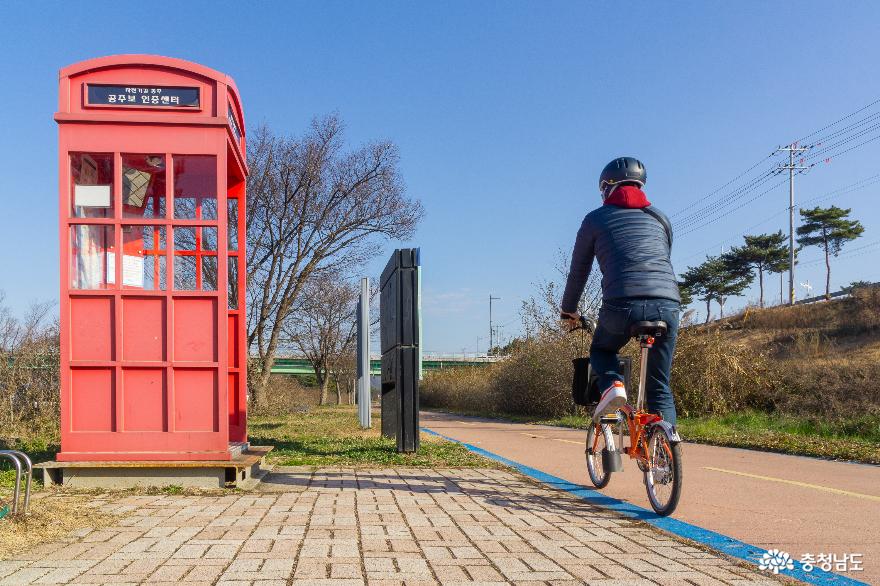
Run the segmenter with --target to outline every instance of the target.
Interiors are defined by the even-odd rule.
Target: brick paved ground
[[[97,530],[82,530],[64,540],[39,547],[0,565],[0,584],[176,584],[275,585],[532,584],[778,584],[768,576],[687,545],[646,526],[532,482],[516,474],[499,470],[372,470],[324,469],[314,472],[292,468],[275,470],[258,491],[217,496],[133,496],[108,501],[101,508],[121,515],[116,526]]]

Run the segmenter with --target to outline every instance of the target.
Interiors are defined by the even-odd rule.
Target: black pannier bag
[[[598,376],[591,370],[588,357],[573,359],[572,399],[577,406],[594,407],[599,401],[601,394],[598,384]],[[630,390],[631,374],[631,357],[620,357],[619,361],[618,372],[624,376],[624,383],[628,391]]]

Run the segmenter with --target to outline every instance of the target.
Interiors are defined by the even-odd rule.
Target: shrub
[[[493,389],[495,376],[498,370],[498,365],[479,366],[445,369],[427,373],[419,388],[421,406],[469,412],[496,413],[500,411],[500,407],[496,404]]]
[[[58,438],[59,394],[59,348],[58,323],[54,318],[53,303],[33,304],[23,319],[16,318],[4,304],[4,296],[0,290],[0,445],[20,445],[40,436],[55,442]]]
[[[846,357],[814,361],[785,362],[781,366],[788,386],[772,393],[772,400],[775,408],[789,414],[835,420],[852,420],[867,419],[875,421],[880,420],[880,363]]]
[[[588,346],[577,335],[529,341],[523,344],[507,359],[485,369],[472,368],[430,373],[420,387],[422,405],[462,411],[553,417],[577,413],[579,409],[571,400],[572,359],[586,354]],[[774,392],[784,396],[783,382],[775,365],[766,354],[750,348],[728,343],[717,328],[681,331],[672,373],[673,388],[679,413],[684,416],[722,414],[745,408],[772,409]],[[633,399],[638,383],[638,346],[632,342],[622,352],[633,359],[633,380],[630,395]]]
[[[294,413],[304,413],[320,403],[320,389],[316,387],[303,387],[299,382],[296,377],[287,375],[272,375],[267,390],[265,406],[258,408],[254,401],[249,404],[249,412],[253,415],[278,415]]]
[[[680,331],[672,372],[672,384],[678,412],[683,416],[716,415],[748,408],[771,409],[770,391],[780,392],[784,384],[775,363],[764,352],[730,342],[719,328],[685,329]]]
[[[571,399],[572,359],[584,353],[586,348],[579,350],[578,335],[560,339],[547,339],[530,341],[522,345],[506,360],[500,364],[493,382],[494,402],[501,412],[515,414],[554,417],[575,412],[575,406]]]

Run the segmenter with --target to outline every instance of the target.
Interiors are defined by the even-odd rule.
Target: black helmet
[[[631,157],[619,157],[607,164],[600,175],[599,186],[600,191],[603,195],[603,199],[609,196],[611,191],[607,188],[612,188],[622,183],[630,182],[643,187],[646,182],[647,177],[645,167],[638,159]]]

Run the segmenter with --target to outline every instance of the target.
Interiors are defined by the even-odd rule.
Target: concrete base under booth
[[[132,488],[177,486],[187,488],[213,489],[222,488],[247,488],[258,483],[264,474],[265,458],[274,447],[268,446],[241,446],[229,461],[115,461],[45,462],[34,466],[35,471],[41,471],[44,486],[57,485],[76,488]]]

